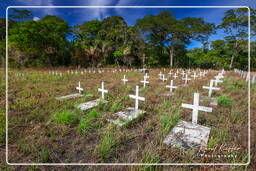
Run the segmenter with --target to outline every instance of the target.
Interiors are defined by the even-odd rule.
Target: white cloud
[[[33,20],[36,21],[40,20],[40,18],[35,16],[34,15]]]

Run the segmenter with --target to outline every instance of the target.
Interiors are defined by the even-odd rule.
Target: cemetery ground
[[[136,71],[124,72],[84,73],[68,74],[66,69],[58,69],[58,72],[62,72],[62,76],[49,74],[49,70],[36,70],[32,69],[20,70],[9,69],[9,89],[8,145],[8,159],[10,163],[246,163],[248,159],[248,83],[233,71],[226,71],[222,82],[217,85],[222,89],[213,92],[213,96],[217,98],[218,106],[213,106],[213,112],[199,112],[198,119],[198,124],[211,128],[207,147],[206,156],[201,156],[196,152],[192,150],[183,151],[163,144],[163,140],[180,120],[191,122],[192,114],[190,109],[181,108],[182,103],[192,104],[194,92],[199,92],[201,96],[207,96],[208,91],[201,87],[209,84],[210,80],[221,71],[213,70],[208,72],[205,77],[190,80],[187,87],[182,86],[184,82],[180,75],[173,82],[177,88],[172,96],[163,96],[168,90],[165,86],[169,84],[171,79],[168,75],[169,69],[151,69],[148,74],[150,83],[144,89],[142,82],[144,74]],[[139,109],[146,111],[142,116],[122,127],[116,126],[108,121],[114,113],[124,110],[128,107],[134,106],[134,99],[129,98],[129,94],[135,94],[136,84],[140,87],[140,96],[145,97],[145,101],[139,101]],[[1,81],[1,116],[0,134],[1,160],[4,161],[5,155],[1,152],[5,151],[5,82]],[[99,98],[101,95],[98,91],[103,80],[108,93],[104,95],[108,102],[87,111],[82,111],[74,107],[82,103]],[[254,83],[251,87],[251,106],[252,146],[251,153],[255,154],[255,142],[253,134],[255,130],[255,109],[256,87]],[[79,81],[84,89],[83,97],[59,101],[54,98],[61,96],[76,93],[75,88]],[[165,83],[160,80],[158,75],[161,70],[168,79]],[[247,168],[247,166],[220,166],[224,168]],[[208,101],[202,101],[200,105],[209,107]],[[128,81],[125,85],[121,80],[125,75]],[[140,169],[146,169],[151,166],[135,166]],[[229,148],[238,148],[238,150],[226,150]],[[256,156],[252,155],[253,164]],[[24,76],[16,75],[24,72]],[[230,154],[234,157],[226,157]],[[211,166],[200,166],[206,168]]]

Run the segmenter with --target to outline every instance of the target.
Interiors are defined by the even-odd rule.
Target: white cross
[[[215,84],[216,87],[218,84],[218,83],[222,83],[224,81],[220,80],[220,78],[218,76],[214,78],[217,78],[214,80]]]
[[[214,87],[213,86],[214,80],[211,80],[210,82],[210,86],[203,86],[203,89],[209,89],[208,96],[209,97],[211,97],[212,91],[213,90],[220,90],[220,88]]]
[[[160,78],[160,80],[162,76],[162,72],[161,72],[158,74]]]
[[[194,96],[193,105],[191,104],[183,104],[182,102],[182,107],[184,108],[188,108],[193,110],[192,115],[192,122],[193,124],[197,124],[198,116],[198,111],[212,112],[212,108],[209,107],[199,106],[199,93],[194,93]]]
[[[185,81],[184,85],[187,85],[188,80],[192,80],[189,78],[188,79],[188,75],[187,73],[185,78],[182,78],[182,80],[186,80]]]
[[[170,88],[170,93],[172,93],[172,89],[175,88],[177,88],[177,86],[173,86],[173,80],[171,80],[170,85],[167,85],[166,88]]]
[[[125,85],[128,80],[127,78],[126,80],[126,75],[124,75],[124,78],[122,80]]]
[[[203,72],[200,72],[199,75],[200,77],[204,76]]]
[[[146,79],[150,78],[149,77],[147,73],[145,75]]]
[[[178,77],[176,73],[175,73],[173,77],[174,77],[175,80],[177,77]]]
[[[83,90],[83,88],[81,88],[80,84],[80,80],[78,83],[78,87],[75,88],[79,91],[79,93],[80,95]]]
[[[102,99],[104,99],[104,93],[108,93],[108,90],[105,90],[104,87],[104,82],[101,83],[101,88],[98,88],[98,91],[100,91],[102,95]]]
[[[140,97],[139,94],[139,86],[136,86],[136,95],[129,95],[129,97],[135,99],[135,110],[138,110],[139,100],[144,101],[145,101],[145,98],[144,97]]]
[[[149,80],[148,82],[146,76],[144,76],[144,80],[143,80],[139,82],[143,83],[143,86],[146,87],[146,84],[149,84]]]
[[[216,77],[215,75],[215,79],[217,77],[219,77],[220,79],[223,78],[225,77],[221,74],[223,73],[219,73]]]
[[[191,76],[195,79],[197,77],[198,77],[194,71],[194,74]]]
[[[166,79],[164,74],[163,73],[162,78],[160,78],[163,82],[168,80],[167,79],[167,77]]]
[[[184,77],[185,73],[183,70],[181,74],[182,74],[182,77]]]

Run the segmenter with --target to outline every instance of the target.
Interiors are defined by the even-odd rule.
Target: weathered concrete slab
[[[96,100],[89,101],[81,104],[77,106],[77,108],[84,111],[85,110],[87,110],[93,108],[97,106],[101,103],[107,103],[107,101],[105,100],[100,99],[96,99]]]
[[[210,132],[210,128],[189,122],[183,121],[181,120],[171,131],[169,135],[164,139],[163,143],[167,145],[171,145],[171,146],[179,148],[183,150],[186,150],[190,148],[197,150],[198,149],[201,147],[207,147],[207,144]]]
[[[64,96],[58,97],[56,97],[56,99],[61,101],[62,100],[70,99],[80,97],[84,96],[83,95],[79,93],[75,93],[77,94],[72,94]]]
[[[136,111],[136,109],[132,107],[128,107],[128,108],[124,110],[126,111],[121,111],[114,114],[113,113],[113,117],[116,119],[108,119],[108,121],[113,123],[121,127],[131,121],[137,118],[141,115],[145,113],[145,111],[137,109]]]

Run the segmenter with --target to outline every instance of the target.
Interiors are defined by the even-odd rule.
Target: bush
[[[179,111],[176,111],[173,115],[163,114],[165,115],[161,116],[160,121],[160,123],[162,127],[162,131],[164,136],[165,136],[169,133],[170,129],[171,128],[175,126],[179,120]]]
[[[225,95],[221,96],[220,95],[217,99],[217,101],[218,105],[226,107],[231,106],[235,103],[234,102],[232,99]]]
[[[87,114],[85,118],[81,119],[79,124],[78,128],[80,132],[85,133],[89,131],[93,128],[93,124],[95,119],[96,118],[101,114],[95,109],[92,110]]]
[[[105,160],[109,158],[114,151],[115,147],[117,143],[117,141],[114,135],[112,134],[114,133],[109,132],[108,133],[104,135],[100,142],[99,147],[99,152],[102,159]]]
[[[54,119],[57,123],[64,124],[71,124],[76,123],[78,122],[78,118],[73,112],[65,110],[64,110],[60,112],[56,114],[55,113]]]

